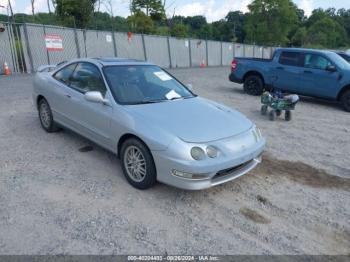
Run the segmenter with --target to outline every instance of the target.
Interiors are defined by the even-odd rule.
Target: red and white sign
[[[44,38],[45,40],[45,44],[48,51],[63,51],[63,40],[61,36],[57,34],[46,34]]]

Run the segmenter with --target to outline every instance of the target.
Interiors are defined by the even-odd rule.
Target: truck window
[[[300,66],[300,57],[301,57],[300,53],[296,52],[289,52],[283,51],[280,56],[279,61],[280,64],[291,66]]]
[[[326,68],[332,64],[329,60],[324,57],[320,55],[314,54],[306,54],[305,56],[304,63],[304,67],[309,68],[315,69],[326,70]]]

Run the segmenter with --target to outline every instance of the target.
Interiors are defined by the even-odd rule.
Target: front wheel
[[[257,75],[250,75],[244,79],[244,90],[247,94],[257,96],[262,94],[263,92],[264,86],[263,81],[261,77]]]
[[[272,122],[273,121],[276,119],[276,111],[275,110],[271,110],[269,114],[269,118]]]
[[[147,189],[153,186],[156,182],[156,170],[152,155],[147,147],[139,140],[135,138],[132,138],[125,141],[122,146],[121,151],[121,159],[122,169],[125,176],[129,183],[136,188],[141,189]]]
[[[341,102],[343,106],[343,107],[346,111],[350,112],[350,90],[347,90],[341,97]]]
[[[49,133],[58,131],[59,128],[58,128],[53,119],[53,117],[51,109],[46,99],[42,98],[39,102],[38,105],[38,109],[39,117],[41,125],[45,131],[49,132]]]
[[[261,115],[266,115],[267,114],[268,106],[266,105],[262,105],[261,108]]]
[[[285,119],[286,121],[290,121],[292,118],[292,112],[288,110],[286,111],[285,112]]]

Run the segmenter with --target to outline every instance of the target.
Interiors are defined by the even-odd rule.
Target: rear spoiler
[[[37,72],[50,72],[62,65],[68,61],[64,61],[62,62],[61,62],[55,65],[44,65],[40,66],[37,68]]]

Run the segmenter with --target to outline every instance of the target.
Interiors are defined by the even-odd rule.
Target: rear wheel
[[[261,77],[257,75],[249,75],[249,76],[245,78],[244,85],[244,91],[248,94],[257,96],[262,94],[263,92],[264,86],[263,81]]]
[[[281,116],[282,112],[282,110],[276,110],[276,114],[278,117]]]
[[[141,189],[147,189],[153,186],[156,182],[156,170],[152,155],[147,147],[139,140],[135,138],[132,138],[125,141],[122,146],[121,151],[121,159],[122,169],[125,176],[129,183],[136,188]]]
[[[49,132],[49,133],[58,131],[59,128],[58,128],[53,119],[53,117],[51,109],[46,99],[42,98],[39,102],[38,105],[38,109],[39,117],[41,125],[45,131]]]
[[[341,97],[341,102],[343,106],[343,107],[346,111],[350,112],[350,90],[348,90],[344,92]]]

